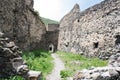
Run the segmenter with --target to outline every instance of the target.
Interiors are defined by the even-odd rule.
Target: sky
[[[53,20],[60,21],[64,15],[66,15],[73,7],[76,3],[79,4],[81,12],[82,11],[83,11],[91,6],[95,5],[96,4],[101,2],[102,1],[104,0],[34,0],[34,9],[40,13],[38,14],[42,17],[48,18]]]

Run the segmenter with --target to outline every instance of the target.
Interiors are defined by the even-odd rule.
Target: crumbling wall
[[[26,64],[23,60],[21,56],[22,52],[19,48],[18,45],[17,47],[13,41],[9,41],[11,40],[5,36],[1,31],[0,33],[0,70],[1,68],[0,74],[0,78],[7,78],[14,75],[20,75],[24,77],[26,76],[29,70],[27,65]]]
[[[72,44],[71,41],[72,35],[73,23],[75,19],[79,17],[80,13],[80,9],[78,4],[76,4],[72,10],[66,15],[64,16],[60,22],[60,25],[59,30],[60,30],[59,34],[58,45],[58,49],[61,50],[66,51],[70,51],[71,47],[72,47],[71,44]]]
[[[15,41],[20,48],[24,50],[29,50],[41,48],[45,48],[45,40],[44,35],[46,31],[44,23],[43,23],[36,12],[34,12],[33,5],[33,0],[11,0],[5,1],[7,0],[1,0],[0,7],[0,31],[4,32],[8,37]]]
[[[14,45],[16,44],[8,38],[6,37],[4,33],[0,32],[0,70],[1,68],[0,75],[0,79],[3,79],[1,80],[8,78],[8,80],[11,76],[15,76],[17,75],[21,76],[26,80],[36,79],[37,80],[42,80],[39,78],[42,78],[42,76],[41,72],[37,71],[35,71],[29,70],[27,65],[25,61],[23,60],[21,54],[22,56],[22,51],[20,50],[18,46]]]
[[[76,20],[71,24],[74,26],[68,26],[72,28],[72,29],[71,33],[68,35],[69,32],[68,32],[66,28],[64,32],[64,29],[60,31],[60,36],[58,37],[61,37],[59,41],[59,49],[64,51],[68,51],[76,53],[81,53],[87,56],[99,56],[100,58],[104,56],[109,56],[105,58],[109,59],[107,58],[112,54],[119,51],[120,50],[115,48],[120,46],[117,44],[120,44],[119,42],[120,28],[120,1],[118,0],[106,0],[102,2],[101,3],[89,8],[86,10],[82,12],[80,12],[80,16],[76,18]],[[68,38],[69,35],[72,37],[70,38]],[[63,23],[64,22],[60,23],[63,24]],[[68,28],[67,26],[65,27]],[[70,18],[72,18],[71,16]]]

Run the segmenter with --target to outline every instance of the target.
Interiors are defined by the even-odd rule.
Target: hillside
[[[47,25],[48,24],[58,24],[60,22],[46,18],[41,17],[42,21]]]

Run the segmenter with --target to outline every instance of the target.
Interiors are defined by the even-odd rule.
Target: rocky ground
[[[120,52],[116,53],[118,54],[112,55],[109,59],[109,61],[108,66],[104,67],[93,68],[89,69],[85,69],[81,71],[77,72],[78,73],[74,76],[74,80],[120,80]]]

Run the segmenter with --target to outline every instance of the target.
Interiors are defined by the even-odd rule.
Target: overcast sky
[[[88,8],[89,7],[94,5],[104,0],[34,0],[34,9],[38,11],[41,17],[49,18],[50,19],[60,21],[58,20],[62,20],[60,19],[71,10],[76,3],[80,5],[80,7],[81,11],[82,11]]]

